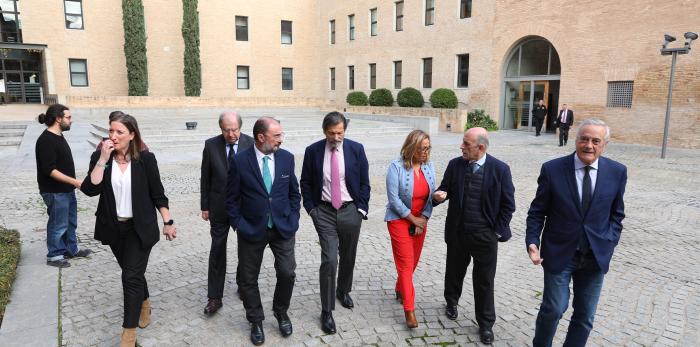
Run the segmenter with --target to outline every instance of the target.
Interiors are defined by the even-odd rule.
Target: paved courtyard
[[[623,235],[608,272],[589,346],[700,346],[700,198],[700,151],[671,149],[666,160],[659,159],[659,148],[611,143],[606,155],[629,166]],[[407,129],[394,123],[357,120],[352,120],[346,137],[358,139],[366,145],[372,186],[369,217],[362,227],[353,288],[354,310],[348,310],[339,305],[334,313],[339,333],[325,336],[319,325],[320,307],[318,277],[320,246],[310,218],[303,212],[296,242],[297,278],[289,314],[294,325],[294,334],[285,340],[280,336],[271,309],[275,279],[272,254],[267,250],[259,280],[265,313],[266,345],[348,345],[399,346],[448,345],[471,346],[480,345],[474,316],[471,277],[466,278],[457,321],[448,320],[443,313],[443,285],[445,258],[443,231],[446,206],[437,207],[430,221],[422,258],[415,274],[417,329],[406,329],[401,305],[392,297],[396,275],[384,217],[386,168],[391,159],[396,157]],[[146,143],[153,144],[179,236],[173,243],[162,240],[152,250],[147,274],[153,307],[153,324],[137,333],[141,346],[250,346],[243,306],[235,294],[236,242],[233,233],[229,238],[227,275],[223,308],[213,317],[204,316],[209,238],[209,224],[201,220],[199,210],[199,157],[204,143],[179,130],[183,138],[155,139],[171,126],[160,115],[146,121],[140,118]],[[511,223],[514,238],[500,245],[496,282],[496,305],[495,346],[522,346],[530,344],[542,289],[542,269],[529,263],[524,244],[525,217],[534,194],[540,165],[545,161],[574,151],[572,143],[565,149],[556,146],[555,135],[534,136],[530,133],[513,131],[492,133],[490,153],[511,165],[515,184],[517,210]],[[72,267],[60,271],[60,324],[64,346],[116,346],[121,329],[122,293],[119,268],[108,248],[92,240],[96,199],[78,194],[80,241],[95,251],[90,259],[72,261]],[[0,223],[20,230],[24,242],[42,243],[45,238],[45,209],[36,187],[33,152],[20,147],[15,155],[5,150],[0,169]],[[285,146],[296,155],[298,176],[301,169],[304,146],[321,137],[319,112],[289,112],[280,117],[289,136]],[[104,125],[106,113],[95,116],[73,112],[77,123],[70,135],[78,172],[84,177],[91,148],[87,143],[93,122]],[[432,159],[440,177],[449,159],[459,155],[460,134],[441,133],[433,137]],[[200,118],[200,136],[216,135],[215,115]],[[559,327],[554,345],[562,345],[570,309]],[[255,117],[245,116],[243,129],[249,133]],[[26,132],[40,132],[40,124],[30,124]]]

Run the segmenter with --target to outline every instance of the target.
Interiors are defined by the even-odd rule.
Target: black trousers
[[[457,305],[462,292],[463,283],[469,263],[473,259],[472,277],[476,320],[480,328],[491,328],[494,324],[496,318],[494,300],[494,281],[497,264],[498,239],[495,233],[490,231],[474,233],[463,233],[456,238],[455,242],[447,242],[447,253],[444,297],[448,305]]]
[[[110,245],[112,252],[116,258],[122,271],[122,280],[124,303],[124,309],[123,328],[136,328],[138,324],[141,307],[144,300],[149,298],[149,294],[145,275],[151,248],[143,248],[139,238],[135,231],[133,221],[131,220],[127,222],[119,222],[118,227],[120,238],[118,243]]]
[[[229,234],[230,224],[226,221],[223,222],[210,219],[210,226],[211,244],[209,256],[208,273],[208,298],[213,299],[221,299],[223,296],[227,263],[227,239]],[[236,279],[238,285],[238,270],[237,268]]]
[[[260,296],[258,280],[265,247],[269,245],[275,258],[276,284],[273,300],[273,313],[286,313],[289,307],[295,280],[295,270],[296,266],[294,250],[295,238],[283,239],[275,227],[267,230],[265,236],[262,240],[256,241],[247,240],[237,233],[238,249],[239,272],[238,279],[240,291],[246,313],[246,319],[250,322],[261,322],[265,318]]]
[[[559,130],[559,145],[562,146],[566,144],[568,140],[569,127],[568,126],[566,127],[560,127]]]
[[[338,210],[326,204],[322,204],[312,211],[311,216],[315,227],[318,234],[322,252],[321,257],[321,264],[319,272],[320,294],[323,311],[329,312],[335,309],[335,293],[342,295],[349,293],[352,288],[353,275],[359,237],[361,227],[362,217],[354,203],[350,203]],[[337,287],[336,284],[336,273],[337,275]]]
[[[534,117],[533,118],[534,124],[536,132],[536,135],[539,136],[541,132],[542,127],[544,122],[544,118]]]

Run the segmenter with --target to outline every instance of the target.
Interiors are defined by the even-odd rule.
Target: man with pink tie
[[[328,334],[336,333],[336,328],[332,313],[335,307],[335,298],[338,298],[342,306],[349,309],[355,306],[349,294],[351,290],[357,247],[362,221],[367,216],[370,193],[368,163],[363,146],[359,143],[344,138],[348,121],[341,112],[331,112],[324,117],[322,127],[326,138],[311,145],[306,148],[300,182],[304,207],[311,217],[317,232],[322,250],[319,280],[322,306],[321,322],[322,330]]]
[[[559,147],[566,145],[568,140],[568,133],[570,128],[573,123],[574,117],[573,111],[569,109],[567,104],[563,104],[563,108],[559,113],[556,122],[556,124],[559,129]]]

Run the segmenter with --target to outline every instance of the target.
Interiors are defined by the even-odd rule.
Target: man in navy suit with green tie
[[[289,152],[279,148],[283,141],[282,128],[278,120],[270,117],[262,117],[256,121],[253,130],[255,145],[235,156],[229,167],[226,206],[231,226],[237,230],[239,270],[239,285],[247,319],[251,324],[250,340],[255,345],[261,345],[265,340],[262,324],[264,316],[258,285],[258,277],[265,248],[269,245],[275,257],[276,283],[272,308],[282,336],[286,337],[292,334],[292,324],[287,314],[295,280],[295,234],[299,225],[301,195],[295,171],[294,156]]]

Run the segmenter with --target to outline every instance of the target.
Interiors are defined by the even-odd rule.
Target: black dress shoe
[[[491,328],[484,328],[479,330],[480,338],[481,342],[485,344],[492,344],[494,340],[494,336],[493,332]]]
[[[222,306],[222,300],[220,299],[211,299],[210,297],[207,304],[204,309],[204,314],[209,315],[211,315],[217,312]]]
[[[335,334],[336,332],[336,328],[334,320],[331,312],[322,311],[321,318],[321,326],[323,331],[327,334]]]
[[[265,341],[265,337],[262,325],[262,322],[254,322],[256,323],[251,323],[251,326],[250,339],[253,344],[257,346],[262,345]]]
[[[283,337],[287,337],[291,335],[293,333],[293,329],[291,321],[287,314],[288,313],[281,313],[279,314],[275,313],[274,315],[277,320],[278,320],[279,330]]]
[[[337,293],[336,296],[339,301],[340,301],[342,306],[348,309],[353,309],[354,305],[353,301],[349,294],[344,294]]]
[[[453,305],[447,304],[445,309],[445,313],[448,319],[452,320],[456,320],[458,316],[458,310],[457,305]]]

